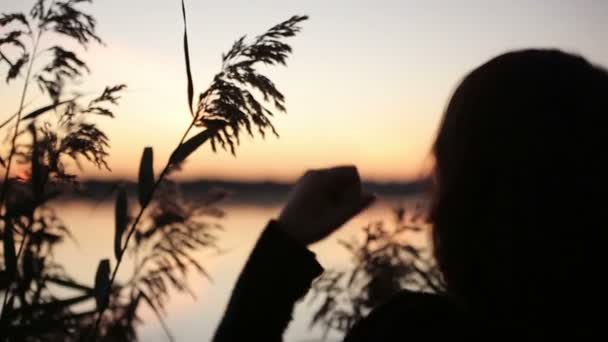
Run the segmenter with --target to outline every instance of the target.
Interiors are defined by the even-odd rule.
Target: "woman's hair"
[[[435,192],[431,215],[435,253],[451,294],[473,312],[497,323],[519,321],[528,328],[534,326],[540,329],[553,316],[572,317],[576,311],[589,309],[595,299],[605,298],[603,274],[608,258],[602,253],[608,246],[606,237],[608,204],[607,169],[608,73],[580,57],[553,50],[526,50],[504,54],[493,59],[473,71],[464,79],[451,98],[433,148]]]

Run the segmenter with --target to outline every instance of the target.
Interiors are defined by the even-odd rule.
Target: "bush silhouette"
[[[325,329],[325,337],[331,330],[343,333],[347,333],[355,323],[363,318],[373,309],[403,289],[422,292],[440,293],[445,291],[445,285],[430,250],[411,242],[412,234],[420,234],[430,227],[422,220],[425,214],[423,206],[417,205],[410,214],[402,205],[394,209],[392,222],[381,221],[371,222],[361,229],[361,237],[355,237],[350,241],[340,241],[341,245],[346,248],[351,257],[351,265],[346,268],[327,269],[313,284],[311,302],[321,301],[311,320],[311,326],[319,325]]]

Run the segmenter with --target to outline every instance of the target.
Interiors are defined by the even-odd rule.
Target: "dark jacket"
[[[309,289],[313,280],[323,272],[313,253],[287,235],[277,227],[277,223],[273,221],[266,228],[260,237],[236,284],[226,311],[213,340],[215,342],[244,341],[282,341],[282,336],[290,321],[295,302],[304,296]],[[368,317],[357,323],[345,338],[344,342],[399,341],[413,341],[417,338],[432,338],[461,336],[465,325],[463,316],[443,296],[403,291],[388,302],[373,311]]]

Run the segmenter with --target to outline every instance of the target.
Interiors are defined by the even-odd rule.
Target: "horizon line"
[[[202,177],[200,178],[192,178],[176,179],[175,182],[180,183],[222,183],[245,184],[273,184],[292,185],[296,183],[298,179],[292,180],[287,180],[266,178],[252,179],[225,178],[219,177],[210,178],[206,177]],[[429,182],[430,177],[420,177],[404,179],[361,179],[362,184],[408,184]],[[80,183],[138,183],[137,179],[132,177],[113,177],[109,178],[103,177],[89,177],[80,179]]]

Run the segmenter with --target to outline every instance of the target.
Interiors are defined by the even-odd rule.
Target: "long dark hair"
[[[580,57],[554,50],[526,50],[504,54],[493,59],[470,73],[456,90],[447,108],[434,145],[436,191],[431,215],[435,253],[451,294],[472,312],[493,320],[497,324],[520,324],[526,328],[544,329],[542,322],[584,316],[585,324],[593,324],[588,308],[600,297],[605,298],[602,276],[608,258],[600,252],[607,247],[607,172],[608,73]]]

